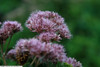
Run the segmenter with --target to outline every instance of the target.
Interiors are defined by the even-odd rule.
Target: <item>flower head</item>
[[[50,42],[52,40],[58,41],[62,39],[61,38],[60,35],[55,34],[57,33],[51,32],[42,32],[44,33],[40,33],[40,35],[36,37],[41,41],[46,42]]]
[[[69,65],[70,64],[74,67],[82,67],[82,64],[78,61],[76,61],[76,59],[69,57],[69,59],[68,57],[66,61]]]
[[[21,24],[16,21],[5,21],[2,26],[0,30],[0,43],[4,43],[6,39],[10,36],[11,36],[15,33],[22,30],[22,28]]]
[[[69,30],[67,26],[64,22],[64,19],[59,15],[58,14],[58,13],[47,11],[39,11],[35,13],[32,13],[28,20],[27,19],[26,25],[32,32],[36,32],[40,33],[45,32],[52,32],[56,34],[56,35],[60,35],[61,37],[70,38],[71,36]]]
[[[65,50],[64,49],[62,45],[55,44],[42,42],[40,40],[33,38],[31,40],[30,38],[27,46],[27,47],[29,50],[31,56],[37,56],[35,57],[40,58],[44,57],[42,60],[45,62],[51,62],[49,61],[53,62],[56,62],[61,61],[59,62],[64,62],[67,57],[66,56]]]
[[[67,59],[65,51],[62,45],[54,44],[50,43],[42,42],[40,40],[33,38],[32,39],[26,40],[27,39],[22,39],[18,41],[16,45],[14,50],[15,52],[16,53],[12,53],[12,49],[9,53],[8,51],[8,56],[12,55],[10,56],[14,55],[17,61],[17,57],[19,60],[20,56],[22,57],[27,53],[28,53],[28,57],[32,57],[36,56],[38,59],[42,58],[42,61],[47,62],[56,62],[60,61],[61,62],[65,62],[66,57]]]
[[[12,60],[17,60],[17,62],[21,65],[25,64],[29,57],[29,52],[26,46],[27,45],[29,44],[27,42],[29,41],[25,39],[20,39],[17,43],[15,49],[10,50],[7,54],[7,58],[14,59]]]
[[[12,34],[22,30],[21,24],[16,21],[5,21],[3,25],[2,24],[2,29],[7,30],[9,32],[11,33],[9,34]]]
[[[0,30],[0,44],[3,44],[5,41],[9,36],[9,32],[7,30],[1,29]]]
[[[57,30],[57,26],[61,25],[64,21],[64,19],[56,13],[48,11],[39,11],[35,13],[32,13],[30,17],[29,18],[26,23],[27,23],[26,26],[31,30],[35,29],[34,30],[35,32],[39,32],[48,31],[56,31]]]
[[[67,57],[64,49],[62,45],[56,44],[51,44],[51,46],[50,53],[45,56],[45,60],[47,61],[56,62],[65,62]]]
[[[11,49],[7,54],[7,58],[15,60],[16,58],[15,59],[16,54],[16,50],[15,49]]]

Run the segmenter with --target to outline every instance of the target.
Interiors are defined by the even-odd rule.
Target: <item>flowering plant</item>
[[[60,67],[64,67],[62,66],[69,67],[82,67],[81,63],[78,61],[77,61],[73,58],[67,56],[65,52],[64,46],[60,44],[54,43],[54,41],[60,42],[61,39],[64,38],[70,39],[71,37],[71,35],[67,25],[64,22],[64,18],[61,17],[58,13],[47,11],[36,11],[38,12],[33,12],[26,22],[25,24],[27,28],[28,28],[33,32],[37,32],[38,34],[36,36],[29,39],[20,39],[15,46],[15,48],[14,48],[9,51],[8,50],[9,44],[10,46],[10,41],[9,41],[5,52],[3,51],[3,47],[7,39],[10,38],[11,41],[12,36],[17,32],[22,31],[22,27],[21,24],[16,21],[5,21],[1,27],[0,32],[0,40],[1,52],[4,64],[5,65],[7,65],[6,60],[7,62],[7,58],[17,62],[17,64],[25,66],[24,65],[28,62],[30,62],[30,64],[28,64],[28,65],[37,67],[41,65],[46,65],[51,64],[55,66],[57,66],[59,67],[58,63],[61,64]]]

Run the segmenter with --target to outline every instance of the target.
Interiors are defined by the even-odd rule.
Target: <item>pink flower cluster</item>
[[[42,32],[44,33],[40,36],[45,35],[46,35],[47,38],[50,38],[46,40],[50,40],[49,41],[52,39],[55,39],[53,40],[57,39],[58,41],[59,37],[61,40],[61,37],[64,37],[69,39],[71,36],[71,35],[67,26],[64,22],[64,20],[61,16],[54,12],[46,11],[37,11],[39,12],[32,13],[28,20],[27,19],[26,26],[33,32],[43,33]],[[53,33],[53,35],[51,36],[47,36],[47,33],[44,32],[51,32],[48,34],[52,35],[50,33],[54,32]],[[45,38],[41,38],[39,39],[43,39]],[[53,38],[51,37],[54,36]]]
[[[66,63],[70,64],[74,67],[82,67],[82,64],[78,61],[76,61],[76,59],[69,57],[68,59],[67,57]]]
[[[13,59],[16,60],[16,58],[19,53],[23,53],[29,50],[28,49],[27,47],[26,49],[26,45],[28,45],[28,40],[24,39],[20,39],[17,43],[15,47],[15,49],[11,49],[7,54],[7,58]]]
[[[36,32],[40,34],[35,37],[37,38],[27,39],[20,39],[17,43],[15,47],[15,49],[10,50],[7,55],[7,57],[18,61],[19,63],[23,65],[26,61],[29,58],[33,59],[33,57],[35,57],[40,60],[42,61],[42,63],[52,62],[53,63],[59,62],[71,64],[74,67],[82,67],[81,63],[76,61],[74,58],[69,58],[67,57],[63,46],[59,44],[54,43],[50,42],[53,40],[55,41],[59,41],[63,38],[61,37],[68,38],[68,40],[71,36],[70,32],[67,26],[64,22],[64,20],[61,16],[54,12],[46,11],[37,11],[39,12],[32,13],[30,17],[29,18],[26,23],[26,27],[28,27],[32,32]],[[6,33],[3,34],[6,35],[11,34],[10,35],[16,32],[21,30],[22,29],[20,23],[19,25],[16,21],[12,23],[11,21],[8,21],[3,24],[2,29],[6,30],[8,31],[4,31],[8,33],[4,34]],[[1,29],[0,31],[2,31]]]
[[[35,56],[36,57],[39,59],[40,59],[44,62],[43,63],[47,62],[45,63],[49,62],[53,62],[54,63],[59,61],[60,62],[65,62],[72,65],[74,67],[82,67],[81,63],[79,61],[77,62],[74,58],[70,58],[69,56],[69,58],[67,57],[63,46],[62,45],[49,43],[41,42],[40,40],[33,38],[28,40],[26,39],[20,39],[17,43],[15,47],[15,49],[10,50],[7,55],[8,58],[15,60],[17,60],[17,57],[18,53],[22,53],[22,54],[26,52],[27,52],[30,54],[27,56],[31,58]]]
[[[27,51],[28,53],[29,51],[30,56],[29,54],[30,57],[37,56],[35,57],[40,58],[45,57],[42,59],[45,63],[47,61],[51,62],[49,61],[54,62],[60,61],[61,62],[65,62],[66,57],[67,59],[65,51],[62,45],[55,44],[42,42],[37,39],[33,38],[32,39],[26,40],[27,39],[22,39],[17,42],[15,49],[10,50],[7,55],[9,57],[7,58],[12,58],[13,60],[14,56],[16,59],[17,53],[21,53],[19,52],[23,53]]]
[[[21,24],[16,21],[5,21],[1,27],[0,32],[0,43],[4,41],[10,36],[17,32],[22,30]]]
[[[12,32],[12,34],[22,30],[21,24],[16,21],[5,21],[2,27],[3,29],[8,30],[11,34]]]
[[[61,40],[61,39],[60,35],[55,34],[57,33],[51,32],[42,32],[44,33],[40,33],[39,36],[36,37],[41,41],[46,42],[50,42],[50,40],[53,40],[57,41]]]
[[[17,58],[15,58],[17,51],[14,50],[16,49],[11,49],[7,54],[7,58],[15,60]]]

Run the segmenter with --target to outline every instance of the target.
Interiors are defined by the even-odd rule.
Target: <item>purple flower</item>
[[[2,26],[2,30],[3,29],[7,31],[11,34],[13,34],[17,32],[22,30],[21,24],[16,21],[5,21]]]
[[[50,48],[50,44],[48,45],[44,42],[39,41],[38,39],[32,38],[33,39],[29,39],[29,45],[27,45],[27,46],[29,50],[31,55],[34,56],[41,57],[47,53],[49,52]]]
[[[18,48],[16,47],[22,48],[26,48],[24,47],[28,48],[26,47],[28,44],[28,40],[26,39],[20,39],[17,43],[15,47]]]
[[[69,59],[68,57],[66,61],[69,65],[70,64],[74,67],[82,67],[82,64],[78,61],[76,61],[76,59],[69,57]]]
[[[73,58],[67,57],[65,51],[64,46],[60,45],[61,44],[52,43],[52,40],[56,41],[60,41],[63,37],[69,39],[70,39],[71,35],[67,25],[65,23],[64,18],[59,15],[58,13],[47,11],[37,11],[39,12],[32,13],[28,20],[26,22],[26,27],[28,27],[32,32],[36,32],[40,34],[35,37],[37,38],[27,39],[20,39],[17,43],[14,49],[11,49],[7,54],[7,58],[15,60],[21,65],[24,65],[29,58],[32,59],[34,58],[32,57],[36,57],[35,63],[38,59],[40,62],[41,63],[46,63],[50,62],[55,63],[59,62],[63,63],[67,63],[72,65],[72,67],[82,67],[82,64],[78,61],[77,61]],[[13,34],[22,30],[21,24],[16,21],[5,21],[2,26],[0,30],[0,43],[3,44],[6,40],[9,37],[13,35]]]
[[[20,39],[17,43],[15,47],[15,49],[10,50],[7,54],[7,58],[15,60],[21,65],[25,64],[29,57],[30,57],[29,52],[29,51],[26,46],[27,44],[28,46],[28,40],[24,39]]]
[[[10,36],[17,32],[22,30],[21,24],[16,21],[5,21],[2,26],[0,30],[0,43],[2,43],[3,44],[9,36]]]
[[[10,58],[15,59],[20,63],[18,64],[25,64],[21,62],[23,61],[24,62],[25,61],[26,63],[27,58],[26,60],[26,56],[28,59],[28,57],[33,58],[34,56],[38,58],[39,59],[41,59],[42,63],[52,62],[53,63],[60,62],[64,63],[62,62],[70,64],[74,67],[82,67],[81,63],[78,61],[78,62],[73,58],[69,58],[67,57],[63,46],[59,44],[53,43],[55,44],[48,42],[50,43],[43,42],[35,38],[30,39],[26,40],[28,39],[20,39],[17,43],[15,47],[15,49],[10,50],[7,55],[9,59]],[[20,59],[23,58],[23,60]]]
[[[15,60],[16,58],[15,59],[16,54],[16,50],[15,49],[11,49],[7,54],[7,58]]]
[[[3,29],[0,29],[0,44],[3,44],[5,41],[9,36],[9,32]]]
[[[63,24],[59,26],[59,31],[61,32],[59,32],[61,36],[66,38],[70,39],[71,35],[67,26],[65,25],[67,24]]]
[[[67,26],[64,22],[64,19],[59,15],[58,14],[58,13],[47,11],[39,11],[35,13],[32,13],[30,17],[29,18],[26,23],[26,27],[28,27],[32,32],[36,32],[40,33],[45,32],[53,32],[57,35],[59,36],[60,35],[62,37],[68,38],[68,40],[71,36],[71,35]]]
[[[49,61],[53,62],[57,62],[60,61],[61,62],[65,62],[67,57],[66,56],[65,50],[64,49],[62,45],[55,44],[42,42],[38,40],[33,38],[34,39],[30,39],[29,41],[29,45],[27,45],[29,49],[30,53],[32,56],[35,56],[39,58],[45,57],[42,59],[44,62],[51,62]]]
[[[52,40],[58,41],[62,39],[61,38],[60,35],[55,34],[57,33],[51,32],[42,32],[44,33],[40,33],[40,35],[36,37],[41,41],[46,42],[50,42]]]
[[[44,60],[51,62],[49,61],[54,62],[65,62],[67,57],[64,49],[62,45],[56,44],[51,44],[51,46],[50,53],[46,55],[44,59],[46,59]]]
[[[24,39],[20,39],[17,43],[14,50],[15,52],[13,55],[12,51],[8,52],[8,56],[12,55],[10,56],[15,55],[15,58],[19,56],[19,54],[23,54],[27,52],[29,53],[28,57],[32,57],[36,56],[38,59],[42,58],[42,61],[47,62],[59,62],[57,61],[61,62],[65,62],[66,58],[67,58],[66,55],[65,51],[62,45],[54,44],[50,43],[42,42],[40,40],[33,38],[28,40]]]
[[[27,19],[27,24],[26,25],[29,29],[33,30],[31,29],[36,29],[33,31],[40,32],[47,31],[56,31],[56,29],[54,30],[55,26],[57,27],[57,25],[61,25],[63,23],[64,19],[56,13],[48,11],[39,11],[35,13],[32,13],[28,20]]]

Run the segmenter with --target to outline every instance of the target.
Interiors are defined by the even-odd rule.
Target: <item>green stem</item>
[[[11,35],[7,45],[6,50],[4,55],[8,54],[7,53],[8,48],[10,44],[12,37],[12,35]]]
[[[35,67],[38,67],[40,59],[38,59],[38,60]]]
[[[1,44],[1,52],[4,63],[5,66],[6,64],[6,62],[5,57],[3,53],[3,44]]]
[[[31,63],[30,65],[32,66],[35,61],[37,57],[35,57]]]

